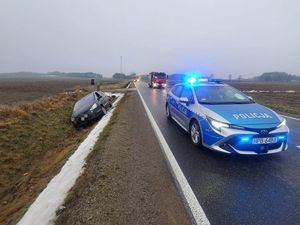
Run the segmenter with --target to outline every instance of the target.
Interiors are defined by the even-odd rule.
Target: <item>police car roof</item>
[[[181,83],[175,85],[178,85],[191,86],[195,87],[200,86],[228,86],[228,85],[223,83],[209,82],[198,82],[193,84]]]

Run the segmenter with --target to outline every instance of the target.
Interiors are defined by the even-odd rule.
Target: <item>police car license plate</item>
[[[265,138],[253,138],[252,143],[253,144],[268,144],[277,143],[277,137],[267,137]]]

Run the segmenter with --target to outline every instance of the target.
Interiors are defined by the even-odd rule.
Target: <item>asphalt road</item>
[[[287,124],[290,128],[289,145],[288,151],[273,155],[259,156],[229,156],[214,152],[205,148],[200,149],[193,146],[189,138],[188,134],[173,121],[169,121],[165,115],[165,101],[167,90],[161,89],[150,89],[145,82],[137,82],[136,85],[143,97],[173,153],[177,161],[208,218],[212,225],[230,224],[257,225],[285,225],[300,224],[300,148],[296,147],[300,145],[300,121],[287,118]]]

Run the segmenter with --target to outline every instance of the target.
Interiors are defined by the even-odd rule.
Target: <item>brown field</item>
[[[292,83],[283,83],[261,82],[232,82],[228,83],[240,90],[245,91],[250,91],[254,90],[259,92],[246,92],[244,93],[254,98],[257,102],[265,105],[274,109],[275,110],[292,114],[300,116],[300,82]],[[294,92],[282,92],[284,91],[296,91]]]
[[[60,169],[64,162],[82,141],[88,133],[92,127],[76,130],[72,125],[70,121],[70,116],[74,103],[80,98],[88,93],[88,88],[73,88],[81,82],[83,86],[87,85],[85,81],[69,81],[55,80],[47,81],[38,79],[34,80],[25,80],[24,87],[20,83],[13,80],[8,80],[0,83],[1,93],[1,103],[7,99],[2,96],[9,96],[9,93],[13,93],[13,97],[10,98],[9,105],[6,104],[0,104],[0,200],[0,224],[15,224],[18,219],[38,194],[45,186],[53,176]],[[115,81],[107,83],[101,87],[108,89],[125,87],[129,81]],[[59,93],[71,87],[73,91]],[[29,99],[36,99],[30,102]]]
[[[67,90],[72,90],[79,86],[82,87],[90,87],[90,78],[71,78],[49,77],[29,77],[23,78],[17,77],[19,78],[0,78],[0,104],[9,104],[21,101],[31,101],[43,97],[47,97],[52,96]],[[105,80],[100,80],[100,89],[102,87],[107,89],[112,88],[117,81],[110,79]],[[126,83],[129,81],[121,81]]]

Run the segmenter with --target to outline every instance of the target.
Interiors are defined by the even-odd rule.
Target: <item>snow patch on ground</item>
[[[49,225],[54,223],[56,216],[56,211],[61,207],[68,192],[72,187],[75,183],[77,178],[80,176],[84,169],[86,158],[93,148],[97,140],[99,135],[103,130],[108,123],[111,117],[116,106],[124,94],[112,94],[119,98],[113,103],[113,108],[104,116],[102,118],[91,132],[74,153],[68,160],[62,168],[60,172],[51,180],[47,186],[43,191],[33,203],[25,214],[22,218],[18,223],[18,225]]]

